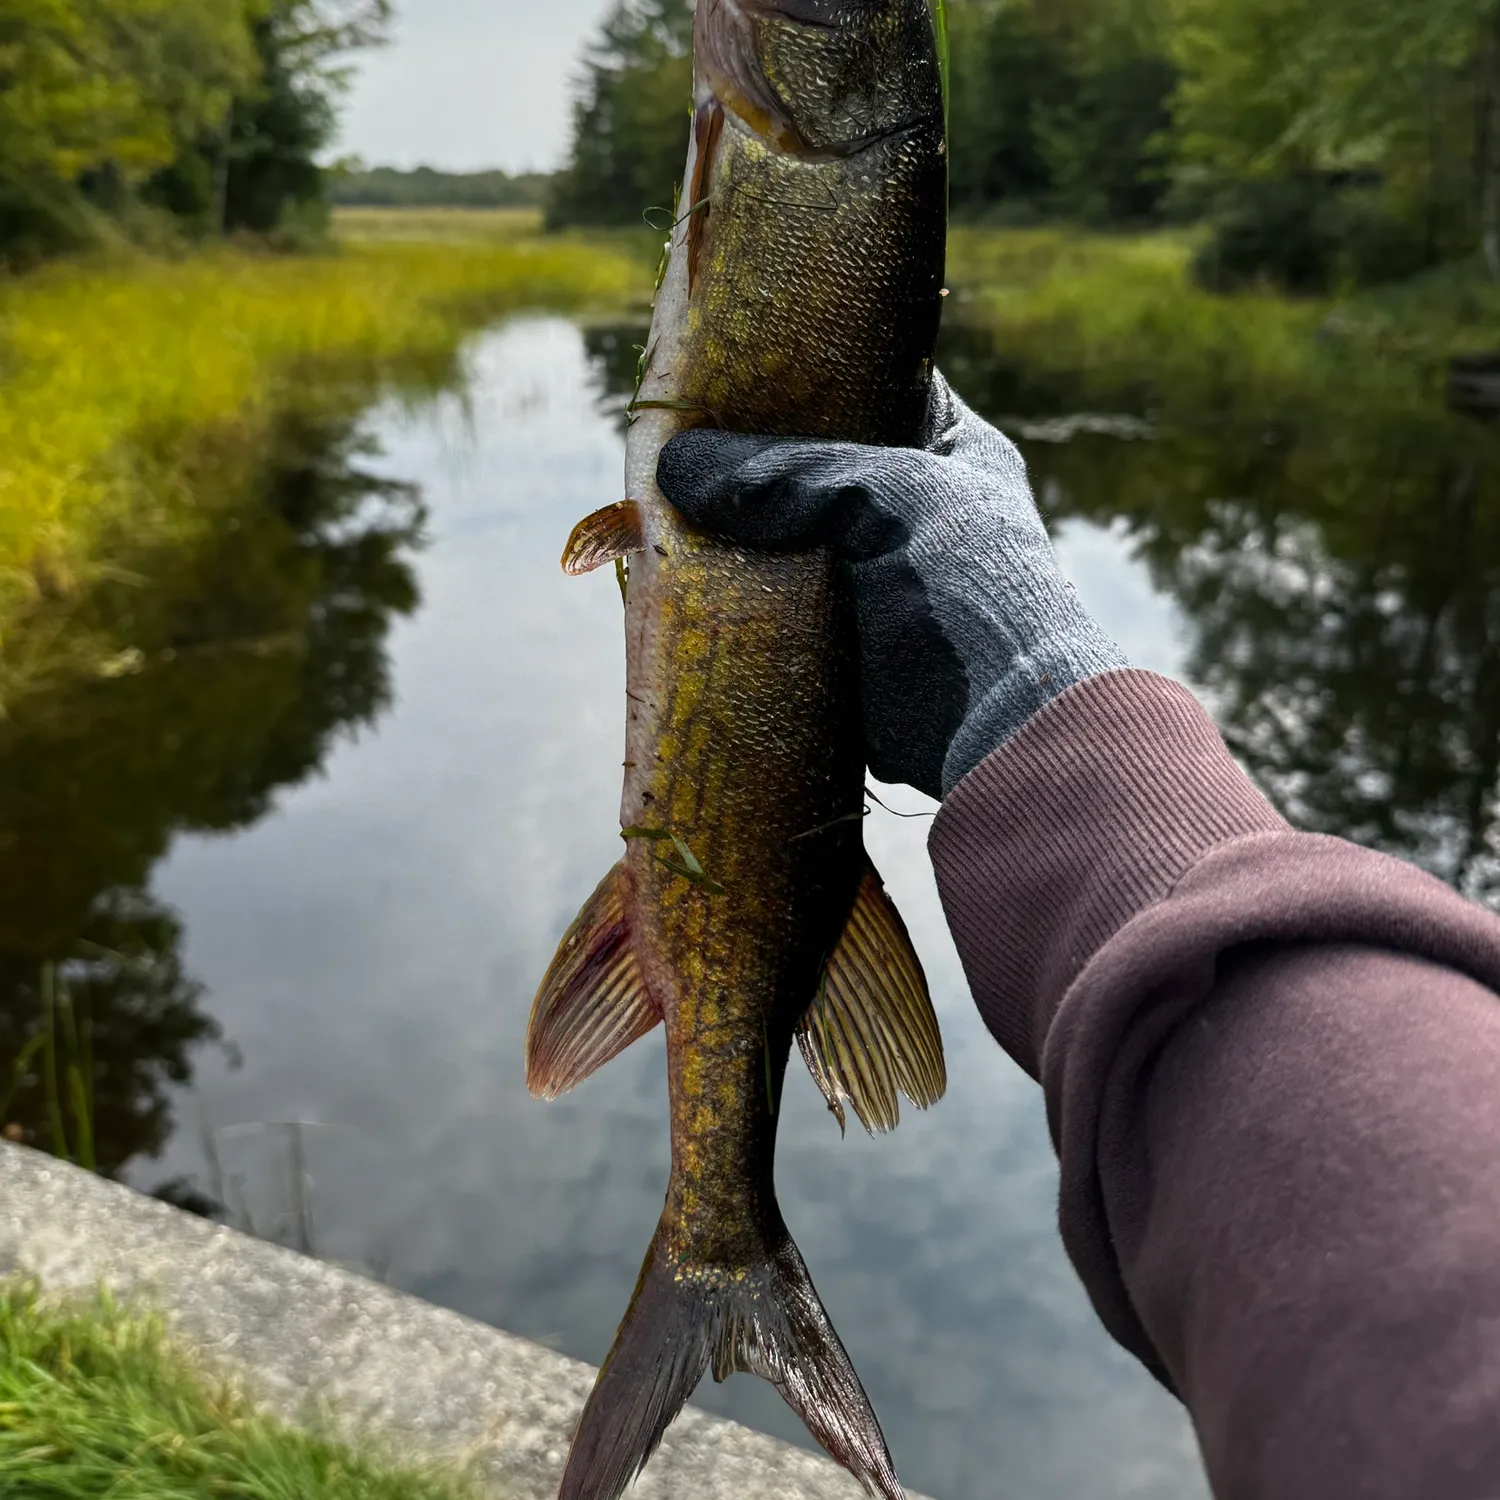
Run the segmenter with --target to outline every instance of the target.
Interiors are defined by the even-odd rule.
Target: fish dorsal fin
[[[645,545],[642,513],[639,503],[631,498],[605,506],[586,517],[575,526],[564,549],[562,563],[564,571],[575,576],[587,573],[603,565],[642,550]]]
[[[552,1099],[573,1087],[661,1022],[661,1011],[649,995],[631,940],[627,903],[629,878],[622,863],[615,866],[592,894],[563,938],[534,1000],[526,1040],[527,1086],[533,1094]]]
[[[903,922],[872,865],[866,868],[849,920],[828,962],[818,995],[798,1026],[797,1039],[809,1069],[843,1130],[845,1120],[842,1101],[847,1099],[865,1128],[871,1133],[892,1130],[899,1120],[898,1090],[920,1108],[926,1108],[945,1093],[946,1073],[941,1038],[922,969]]]

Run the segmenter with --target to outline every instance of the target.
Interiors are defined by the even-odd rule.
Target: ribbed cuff
[[[1058,631],[1034,649],[1014,657],[1007,670],[968,711],[949,748],[943,767],[943,787],[945,796],[988,755],[1014,737],[1046,705],[1086,679],[1129,667],[1119,647],[1086,616],[1074,622],[1074,629]]]
[[[1034,1077],[1051,1018],[1071,982],[1111,936],[1138,913],[1168,895],[1177,881],[1210,850],[1237,839],[1289,828],[1236,764],[1209,717],[1185,686],[1133,668],[1090,678],[1058,696],[956,785],[935,821],[929,844],[945,909],[980,1013],[1000,1044]]]

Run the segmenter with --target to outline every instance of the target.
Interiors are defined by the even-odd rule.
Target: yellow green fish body
[[[655,463],[662,444],[689,425],[911,445],[922,437],[941,291],[946,182],[941,96],[932,26],[923,0],[789,0],[777,7],[701,0],[695,28],[695,111],[682,204],[657,302],[627,444],[627,501],[588,518],[571,538],[564,563],[576,571],[626,557],[627,731],[621,822],[625,852],[570,928],[536,999],[528,1041],[528,1082],[543,1095],[569,1088],[659,1021],[666,1027],[673,1162],[666,1203],[631,1305],[579,1426],[561,1489],[564,1500],[613,1500],[640,1469],[702,1374],[746,1370],[771,1379],[821,1443],[877,1495],[901,1495],[878,1425],[777,1209],[772,1176],[778,1102],[794,1036],[839,1120],[846,1098],[872,1130],[895,1125],[898,1091],[925,1106],[944,1088],[941,1046],[916,955],[862,848],[863,766],[854,626],[834,564],[825,554],[745,554],[688,527],[656,491]]]

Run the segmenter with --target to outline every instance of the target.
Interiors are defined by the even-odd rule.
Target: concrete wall
[[[285,1420],[316,1417],[347,1438],[369,1435],[383,1448],[412,1458],[465,1461],[504,1500],[552,1500],[574,1422],[596,1374],[591,1367],[324,1263],[213,1224],[22,1147],[0,1144],[0,1274],[25,1273],[49,1290],[89,1292],[102,1283],[123,1298],[167,1314],[180,1340],[210,1364],[242,1376],[251,1391]],[[689,1408],[679,1417],[632,1494],[647,1500],[854,1500],[864,1492],[848,1475],[824,1458]]]

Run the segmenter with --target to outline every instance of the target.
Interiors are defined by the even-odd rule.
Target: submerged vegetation
[[[43,1300],[26,1284],[0,1283],[0,1493],[16,1500],[190,1500],[211,1494],[247,1500],[456,1500],[472,1491],[460,1479],[389,1464],[336,1440],[291,1429],[259,1413],[241,1390],[200,1370],[168,1340],[161,1320],[128,1314],[102,1296],[94,1305],[72,1307]]]

